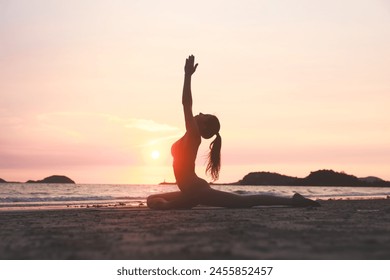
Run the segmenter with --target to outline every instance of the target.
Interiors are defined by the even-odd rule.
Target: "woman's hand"
[[[199,64],[194,64],[195,57],[192,55],[191,55],[186,59],[185,68],[184,66],[185,74],[187,75],[191,75],[195,72],[198,65]]]

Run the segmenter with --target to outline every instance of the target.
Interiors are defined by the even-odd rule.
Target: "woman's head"
[[[209,139],[218,133],[219,133],[220,128],[220,124],[218,119],[215,115],[205,114],[199,113],[196,117],[196,119],[199,129],[201,136],[206,139]]]
[[[220,128],[220,124],[218,118],[213,115],[206,115],[201,113],[195,117],[197,121],[201,136],[206,139],[208,139],[216,135],[215,139],[211,143],[209,147],[210,151],[208,157],[208,162],[206,170],[206,173],[210,173],[213,181],[218,180],[221,163],[221,148],[222,142],[221,137],[219,133]]]

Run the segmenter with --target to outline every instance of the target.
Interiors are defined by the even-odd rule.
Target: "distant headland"
[[[37,183],[54,184],[52,183],[61,184],[75,184],[75,182],[73,180],[66,176],[60,175],[53,175],[40,180],[36,180],[38,181],[33,180],[29,180],[26,182],[24,183]],[[8,182],[3,179],[0,178],[0,183],[22,183],[20,182]]]
[[[390,187],[390,182],[377,177],[372,176],[361,178],[341,172],[335,172],[337,171],[322,169],[324,170],[313,171],[306,177],[302,178],[283,175],[278,173],[261,171],[262,172],[251,172],[244,176],[243,179],[233,183],[209,183],[212,185],[253,185],[276,186],[343,186],[366,187]],[[175,182],[166,182],[165,180],[159,184],[162,185],[175,185]]]
[[[312,172],[306,177],[302,178],[294,177],[268,172],[252,172],[243,177],[243,179],[231,184],[236,185],[261,185],[306,186],[335,186],[376,187],[390,187],[390,182],[381,179],[377,177],[372,176],[361,178],[341,172],[336,172],[332,170],[327,170],[325,169]]]

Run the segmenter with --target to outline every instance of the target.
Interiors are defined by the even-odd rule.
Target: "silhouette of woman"
[[[149,208],[162,210],[169,209],[189,209],[200,204],[210,206],[234,208],[245,208],[262,205],[285,205],[298,207],[317,206],[321,206],[318,202],[308,199],[297,193],[291,198],[266,195],[240,195],[213,189],[205,180],[198,177],[195,172],[195,163],[198,149],[201,143],[202,138],[209,139],[215,135],[215,139],[211,142],[206,172],[209,173],[214,181],[218,179],[221,164],[220,155],[222,139],[219,133],[220,127],[220,123],[216,116],[212,115],[200,113],[194,117],[192,110],[192,104],[191,81],[192,74],[196,71],[198,64],[194,64],[195,59],[192,55],[187,58],[184,69],[185,73],[182,100],[186,130],[185,135],[172,145],[171,151],[173,158],[173,169],[177,184],[180,191],[160,194],[151,195],[147,199],[147,204]]]

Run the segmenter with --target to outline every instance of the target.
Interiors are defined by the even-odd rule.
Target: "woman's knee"
[[[166,209],[166,206],[168,202],[163,198],[158,196],[159,195],[152,195],[147,198],[147,206],[151,209],[158,210],[162,210]]]

